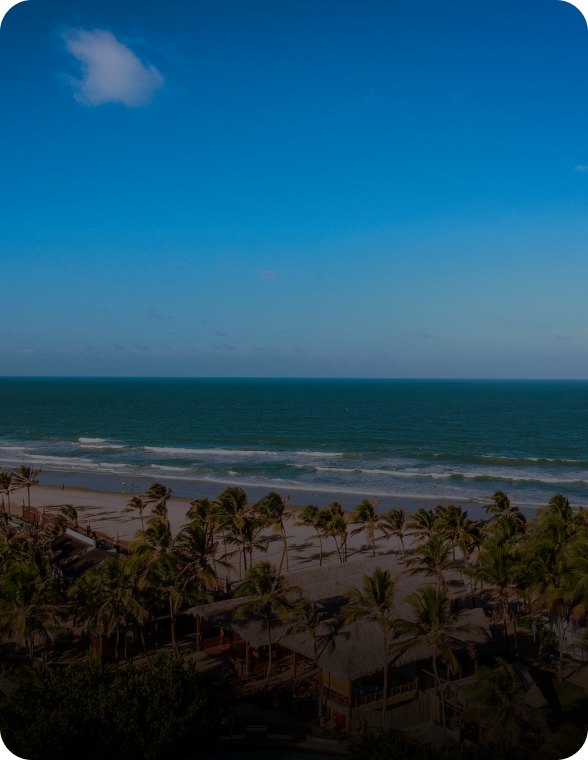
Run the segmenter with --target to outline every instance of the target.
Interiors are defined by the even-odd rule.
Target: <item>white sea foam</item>
[[[281,453],[261,450],[245,450],[207,449],[191,449],[185,448],[157,447],[145,446],[144,450],[157,453],[179,455],[230,456],[270,456],[275,457]]]
[[[193,471],[194,468],[190,467],[177,467],[152,464],[148,466],[154,469],[174,471]]]
[[[77,440],[81,443],[102,443],[106,442],[107,439],[97,438],[91,438],[81,437]]]

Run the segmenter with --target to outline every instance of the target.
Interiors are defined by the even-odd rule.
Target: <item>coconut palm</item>
[[[218,542],[215,538],[212,528],[208,523],[201,523],[194,521],[182,528],[176,539],[177,552],[181,559],[183,565],[203,579],[206,585],[211,587],[215,584],[218,591],[218,567],[228,570],[232,569],[232,565],[224,560],[217,557],[218,547]]]
[[[272,491],[256,504],[256,512],[265,523],[265,525],[273,527],[274,532],[280,533],[283,543],[283,553],[278,573],[280,573],[285,556],[287,572],[289,569],[287,539],[285,529],[285,522],[291,518],[295,513],[292,511],[287,511],[287,506],[290,500],[289,496],[284,500],[281,494]]]
[[[70,587],[69,594],[76,601],[77,609],[86,630],[91,626],[95,626],[102,633],[109,636],[116,630],[115,659],[119,660],[120,632],[126,628],[130,618],[142,623],[147,619],[148,613],[138,600],[136,592],[139,581],[135,564],[130,558],[123,558],[106,560],[97,567],[87,571]]]
[[[375,544],[378,539],[375,538],[375,533],[382,516],[376,514],[373,503],[369,499],[364,499],[360,504],[356,505],[350,519],[350,523],[361,526],[351,531],[352,536],[365,531],[368,545],[371,546],[374,558],[376,556],[375,549]]]
[[[292,620],[293,624],[287,633],[288,636],[302,633],[306,634],[313,647],[313,654],[315,665],[318,665],[318,632],[323,624],[318,610],[313,601],[302,601],[293,608],[292,613]],[[323,680],[321,677],[321,685],[319,695],[319,702],[318,717],[320,718],[322,713],[323,691]]]
[[[568,589],[567,600],[573,603],[572,616],[575,620],[580,620],[588,614],[588,532],[584,529],[569,542],[567,564],[568,569],[567,582]]]
[[[201,587],[200,578],[192,573],[190,565],[183,565],[180,556],[174,553],[166,553],[159,556],[155,561],[151,563],[144,576],[144,581],[157,591],[166,602],[169,609],[172,648],[173,656],[178,657],[180,653],[177,641],[176,628],[176,614],[180,606],[186,601],[195,602],[212,602],[210,595]]]
[[[474,569],[466,568],[464,573],[485,585],[484,590],[478,591],[478,595],[489,595],[493,604],[493,620],[502,619],[504,627],[506,652],[509,652],[507,620],[510,614],[510,604],[520,598],[528,598],[528,593],[521,586],[522,576],[525,569],[518,556],[506,546],[489,541],[484,544],[483,549],[478,556],[480,567]],[[516,639],[516,625],[515,627],[515,646],[518,651],[518,643]]]
[[[152,514],[167,519],[168,515],[168,508],[167,504],[172,495],[173,490],[157,482],[154,483],[146,490],[145,495],[147,503],[153,505]]]
[[[348,535],[347,524],[344,513],[342,509],[342,505],[340,501],[330,503],[328,507],[323,510],[324,517],[321,517],[321,522],[323,529],[323,535],[326,537],[333,537],[339,558],[342,563],[347,560],[347,539]]]
[[[136,564],[149,564],[160,556],[172,552],[174,548],[174,542],[169,521],[162,517],[157,516],[149,519],[145,530],[136,531],[135,538],[131,543],[130,547],[135,553],[133,559]]]
[[[418,547],[413,558],[408,560],[407,565],[413,569],[404,571],[414,576],[424,572],[426,575],[435,575],[438,582],[438,590],[440,591],[442,585],[446,585],[444,572],[453,566],[453,562],[451,558],[451,550],[449,542],[440,535],[433,535],[427,542]]]
[[[436,528],[440,534],[447,538],[451,544],[453,552],[453,561],[456,562],[455,551],[456,547],[466,546],[473,538],[473,532],[477,524],[467,518],[468,512],[462,510],[461,506],[456,506],[450,503],[445,509],[444,514],[438,518]]]
[[[500,490],[496,490],[491,498],[492,503],[485,507],[486,513],[492,515],[492,519],[509,515],[515,519],[519,519],[523,517],[518,507],[512,505],[509,498],[506,493]]]
[[[409,638],[392,646],[390,650],[390,655],[399,655],[426,644],[431,648],[432,652],[435,681],[435,692],[439,691],[439,678],[437,664],[438,657],[449,667],[457,669],[458,663],[455,652],[466,647],[471,655],[475,654],[471,645],[466,642],[484,639],[484,632],[477,624],[464,622],[464,617],[468,610],[459,610],[452,614],[450,610],[450,604],[447,587],[440,591],[430,584],[419,588],[405,599],[413,611],[416,622],[401,619],[393,621],[393,629],[409,636]],[[444,690],[441,688],[442,721],[445,740],[447,740],[447,728],[445,710]]]
[[[541,713],[527,703],[526,696],[533,683],[518,677],[512,665],[502,658],[498,657],[494,659],[498,667],[494,668],[483,666],[477,669],[475,682],[464,689],[464,701],[468,711],[468,717],[488,728],[485,737],[485,743],[499,744],[506,740],[516,746],[516,741],[524,725],[529,723],[536,726],[545,725]]]
[[[405,550],[403,538],[405,525],[405,511],[402,507],[400,510],[393,508],[381,517],[379,525],[379,530],[384,531],[385,537],[396,536],[401,541],[402,551],[403,562],[405,559]]]
[[[35,468],[27,466],[20,466],[15,469],[13,474],[14,480],[18,488],[26,488],[28,493],[28,506],[30,509],[30,488],[38,483],[38,475],[42,473],[42,468],[35,469]]]
[[[6,495],[8,502],[8,514],[11,514],[10,494],[18,488],[15,477],[12,473],[4,472],[0,472],[0,490]]]
[[[342,608],[347,624],[359,621],[373,621],[380,627],[383,637],[383,662],[384,686],[382,711],[384,720],[387,705],[388,683],[389,646],[393,623],[391,617],[394,601],[395,581],[391,579],[390,571],[376,567],[371,576],[363,573],[362,580],[362,590],[352,587],[348,588],[343,594],[351,599],[352,603]]]
[[[78,528],[78,512],[76,508],[70,504],[62,505],[59,509],[60,513],[69,521],[74,523],[76,531]]]
[[[149,504],[150,502],[143,499],[140,495],[136,495],[127,501],[127,507],[123,510],[123,514],[130,513],[138,511],[140,516],[143,531],[145,529],[144,525],[143,512]]]
[[[223,526],[231,536],[231,543],[236,543],[240,546],[239,561],[239,579],[242,579],[241,559],[243,559],[244,570],[247,570],[246,547],[246,539],[244,533],[246,520],[253,518],[253,510],[252,506],[248,504],[247,495],[244,489],[237,487],[227,487],[217,498],[221,506],[221,511]]]
[[[413,536],[413,544],[415,540],[429,539],[436,533],[436,526],[437,516],[433,510],[426,510],[421,507],[414,514],[410,515],[407,524],[407,535]]]
[[[226,543],[240,547],[234,552],[225,552],[223,559],[232,558],[238,551],[240,559],[243,557],[245,570],[247,569],[247,556],[249,556],[249,567],[253,566],[253,552],[256,551],[267,553],[269,544],[269,539],[263,536],[262,532],[267,523],[263,520],[251,515],[246,515],[239,519],[238,524],[231,524],[231,530],[226,539]]]
[[[289,592],[300,592],[300,588],[290,586],[286,578],[278,573],[275,566],[268,561],[260,561],[246,571],[244,581],[236,587],[234,597],[241,597],[246,596],[251,598],[236,607],[231,614],[234,619],[247,617],[253,613],[260,613],[265,618],[268,641],[268,666],[265,681],[265,689],[267,690],[271,671],[272,659],[272,618],[277,617],[288,621],[293,606],[287,600],[285,594]]]
[[[18,646],[25,645],[28,657],[33,661],[35,646],[35,638],[40,635],[46,642],[57,629],[56,621],[62,610],[55,602],[55,583],[52,577],[43,577],[36,566],[14,561],[0,578],[0,634],[13,638]]]
[[[315,531],[319,540],[320,550],[319,567],[322,567],[323,553],[323,545],[322,541],[323,537],[325,518],[325,513],[320,510],[316,505],[309,504],[301,511],[298,521],[294,523],[294,527],[303,526],[312,527]]]

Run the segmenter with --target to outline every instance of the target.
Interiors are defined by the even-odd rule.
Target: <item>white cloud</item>
[[[588,171],[588,166],[586,165],[580,165],[582,164],[575,166],[575,170],[582,173],[587,173]]]
[[[279,280],[280,278],[279,274],[276,272],[272,270],[260,270],[259,272],[259,276],[263,279],[272,279]]]
[[[112,33],[98,29],[91,31],[71,29],[63,35],[67,50],[81,62],[82,80],[71,77],[70,81],[75,90],[75,97],[78,102],[88,105],[98,105],[109,102],[119,102],[127,106],[139,106],[148,103],[151,99],[155,90],[163,86],[164,78],[154,66],[150,65],[146,67],[130,49],[118,41]]]

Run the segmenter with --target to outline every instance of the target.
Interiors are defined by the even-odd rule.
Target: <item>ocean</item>
[[[207,485],[214,494],[230,483],[247,488],[298,492],[298,503],[304,503],[304,493],[344,494],[349,504],[367,497],[416,497],[441,503],[485,503],[496,489],[506,490],[513,502],[524,508],[545,504],[553,493],[563,492],[575,506],[588,506],[588,381],[568,381],[227,379],[0,378],[0,466],[5,469],[22,464],[42,466],[45,473],[76,475],[81,486],[90,475],[109,475],[108,481],[171,481],[185,484],[186,494],[195,480]]]

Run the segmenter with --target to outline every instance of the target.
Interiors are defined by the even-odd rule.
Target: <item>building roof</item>
[[[344,591],[350,587],[362,588],[362,574],[371,574],[376,567],[389,570],[396,581],[395,602],[391,618],[414,620],[412,608],[403,600],[419,587],[433,581],[424,572],[412,577],[404,572],[405,566],[398,563],[396,555],[383,555],[335,565],[284,574],[291,586],[299,586],[303,597],[315,602],[325,621],[317,632],[316,643],[319,664],[335,676],[345,680],[358,678],[383,669],[384,643],[381,629],[376,622],[362,621],[347,625],[341,609],[350,602]],[[233,629],[255,648],[267,645],[268,641],[266,620],[261,614],[253,614],[242,620],[232,618],[232,610],[248,598],[241,597],[192,608],[188,612],[201,616],[214,624]],[[275,617],[272,621],[272,640],[314,658],[315,641],[310,641],[306,633],[287,635],[293,624]],[[481,628],[479,641],[490,641],[490,629],[483,610],[479,608],[463,611],[463,623],[473,623]],[[463,598],[469,593],[458,570],[451,570],[445,574],[451,598]],[[432,656],[432,650],[426,645],[422,645],[394,659],[394,664],[398,666],[411,662],[428,659]],[[463,641],[464,648],[473,643],[471,635],[463,634],[456,637]],[[293,603],[300,595],[290,592],[287,600]],[[394,642],[406,641],[408,634],[394,637]]]
[[[63,574],[70,577],[74,577],[80,574],[87,569],[97,566],[107,559],[111,558],[115,555],[105,550],[95,548],[90,544],[66,533],[57,538],[52,545],[53,550],[58,554],[57,563]]]

